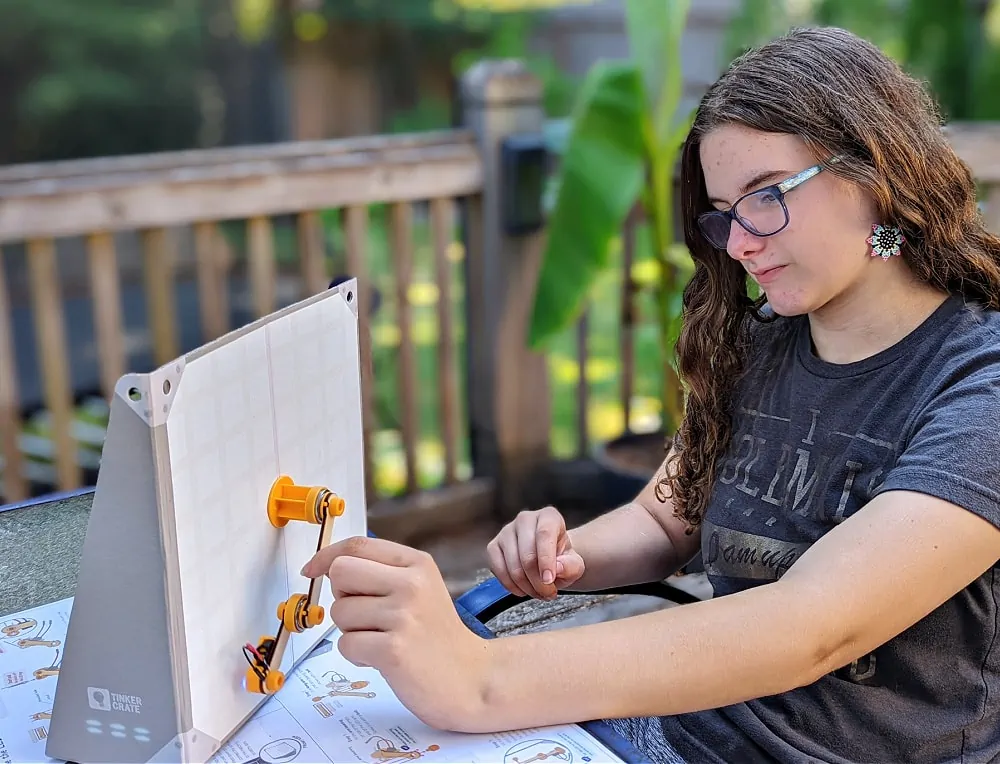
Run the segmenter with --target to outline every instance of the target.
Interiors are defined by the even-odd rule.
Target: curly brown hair
[[[917,278],[950,293],[959,293],[985,307],[1000,308],[1000,239],[988,232],[979,212],[973,175],[948,142],[938,108],[924,86],[869,42],[838,28],[799,28],[739,56],[703,96],[682,151],[680,200],[685,241],[696,267],[683,296],[683,327],[676,348],[679,373],[686,389],[685,415],[673,442],[673,455],[656,485],[659,500],[673,499],[675,514],[687,522],[689,534],[700,524],[715,483],[716,471],[732,440],[732,396],[751,354],[752,323],[784,320],[767,312],[766,297],[751,299],[748,277],[741,264],[708,243],[697,230],[696,215],[710,209],[699,154],[700,139],[716,126],[735,124],[765,132],[797,135],[814,152],[818,163],[838,154],[843,160],[827,168],[871,195],[880,220],[901,227],[907,243],[903,256]]]

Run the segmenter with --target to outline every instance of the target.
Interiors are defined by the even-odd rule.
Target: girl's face
[[[876,220],[873,206],[857,188],[824,170],[786,193],[783,200],[788,212],[788,223],[780,232],[770,236],[755,235],[734,221],[730,227],[726,252],[743,266],[765,292],[770,305],[778,315],[797,315],[815,312],[835,300],[857,290],[873,266],[884,265],[881,259],[871,259],[866,241]],[[743,194],[779,183],[818,163],[816,158],[797,136],[758,132],[741,126],[727,125],[712,130],[701,141],[700,154],[708,196],[715,209],[728,210]],[[766,219],[784,221],[778,198],[768,195],[747,208]]]

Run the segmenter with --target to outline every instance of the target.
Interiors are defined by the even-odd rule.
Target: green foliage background
[[[312,12],[289,13],[280,0],[144,0],[140,4],[113,0],[0,0],[0,101],[6,118],[0,122],[0,163],[170,150],[200,146],[204,121],[204,77],[209,68],[213,29],[219,15],[242,9],[234,20],[249,47],[287,34],[322,35],[326,24],[347,23],[379,28],[423,50],[445,49],[456,76],[482,57],[521,57],[543,80],[549,117],[568,115],[579,84],[558,71],[547,57],[530,54],[525,42],[536,19],[530,12],[494,15],[462,8],[456,0],[325,0]],[[874,41],[908,69],[928,81],[948,120],[1000,120],[1000,0],[745,0],[729,28],[725,59],[798,23],[820,23],[844,26]],[[615,436],[625,427],[619,402],[621,321],[621,239],[614,237],[607,253],[608,266],[593,288],[588,316],[589,357],[582,369],[576,357],[576,327],[561,331],[547,349],[553,386],[553,447],[557,456],[572,455],[576,446],[575,388],[582,374],[590,391],[589,426],[592,441]],[[401,484],[395,368],[398,329],[394,322],[392,268],[383,213],[373,208],[369,268],[387,299],[375,323],[376,362],[382,370],[378,380],[380,485],[390,493]],[[433,484],[440,476],[440,443],[437,431],[436,332],[432,261],[425,217],[417,216],[413,300],[420,375],[422,484]],[[641,287],[634,333],[636,362],[632,428],[649,429],[658,426],[662,367],[652,290],[660,276],[648,230],[640,230],[632,276]],[[408,111],[395,115],[385,129],[394,132],[449,126],[453,105],[425,97]],[[458,341],[462,344],[462,251],[455,245],[452,289]],[[342,258],[342,234],[333,211],[324,216],[333,258]],[[283,228],[276,228],[279,252],[292,256],[294,239],[282,244]],[[88,422],[100,417],[83,404],[80,415]],[[44,422],[33,422],[44,433]]]
[[[996,0],[744,0],[729,28],[725,58],[731,58],[748,46],[760,43],[796,25],[815,24],[839,26],[850,30],[872,41],[914,75],[926,81],[941,106],[944,118],[949,121],[1000,119],[1000,2]]]
[[[123,3],[117,0],[0,0],[0,100],[6,116],[0,123],[0,163],[121,154],[142,151],[186,148],[195,144],[200,121],[196,80],[202,60],[201,4],[195,0],[145,0],[141,3]]]

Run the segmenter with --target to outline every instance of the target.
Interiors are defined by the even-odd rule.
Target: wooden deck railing
[[[524,394],[494,380],[513,372],[528,380],[544,362],[513,341],[528,307],[522,290],[505,291],[502,285],[530,278],[539,235],[512,238],[502,231],[502,180],[496,150],[506,134],[541,128],[541,87],[520,65],[486,62],[464,76],[465,128],[426,133],[0,167],[0,502],[18,501],[38,492],[74,490],[86,483],[76,417],[80,396],[90,393],[107,402],[121,373],[158,365],[301,297],[326,289],[336,274],[359,279],[366,472],[370,519],[376,532],[402,539],[493,511],[504,497],[503,479],[527,474],[545,448],[546,420],[537,414],[538,384]],[[51,444],[51,462],[39,478],[36,461],[24,455],[25,380],[37,377],[37,397]],[[94,384],[78,380],[80,337],[96,354]],[[374,437],[387,431],[399,439],[397,471],[393,454],[376,464]],[[420,451],[431,436],[442,451],[440,469],[425,471]],[[382,490],[376,485],[380,472],[390,473]],[[142,303],[137,328],[135,299]]]
[[[179,264],[193,267],[200,312],[201,343],[230,331],[233,268],[239,256],[219,228],[234,222],[245,226],[245,268],[253,317],[267,315],[278,307],[279,268],[272,220],[282,215],[295,215],[297,298],[326,289],[332,276],[319,217],[321,210],[340,210],[348,275],[359,278],[364,362],[371,365],[370,329],[366,312],[371,284],[369,252],[369,209],[376,204],[390,209],[392,294],[399,331],[398,391],[407,494],[417,492],[418,386],[409,293],[412,285],[415,205],[429,214],[437,292],[439,407],[445,454],[444,483],[457,482],[459,409],[450,250],[455,238],[455,202],[482,191],[482,166],[472,133],[457,129],[443,133],[156,156],[8,168],[0,172],[0,246],[25,245],[29,294],[13,294],[0,273],[0,425],[3,434],[4,500],[17,501],[30,493],[18,437],[21,430],[18,364],[10,316],[16,303],[30,303],[44,388],[44,405],[51,417],[56,489],[69,491],[83,484],[73,431],[75,389],[69,365],[58,241],[79,236],[86,241],[88,282],[99,361],[101,393],[108,399],[119,376],[129,368],[121,303],[123,273],[116,250],[116,234],[138,231],[142,252],[142,276],[152,354],[158,365],[180,354],[174,298]],[[363,374],[366,437],[376,429],[371,373]],[[370,495],[374,495],[371,440],[366,449]],[[190,231],[191,252],[178,251],[179,233]]]

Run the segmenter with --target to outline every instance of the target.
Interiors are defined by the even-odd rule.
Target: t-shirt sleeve
[[[991,365],[979,369],[939,392],[917,415],[912,432],[897,461],[876,493],[892,490],[906,490],[926,493],[963,507],[1000,527],[1000,366]]]

